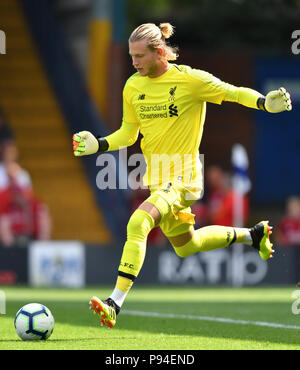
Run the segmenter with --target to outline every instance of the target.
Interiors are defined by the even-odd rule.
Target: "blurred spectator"
[[[199,200],[192,205],[192,211],[195,215],[195,228],[206,226],[211,224],[215,213],[219,210],[221,206],[226,193],[226,189],[225,174],[220,167],[214,165],[209,167],[205,175],[206,183],[205,192],[204,190],[205,198],[204,202]]]
[[[206,175],[206,182],[207,186],[206,189],[207,195],[208,221],[207,219],[208,224],[211,223],[211,220],[214,219],[215,215],[220,209],[227,191],[229,190],[229,184],[224,171],[220,167],[216,166],[212,166],[208,168]]]
[[[0,167],[0,240],[3,246],[24,245],[31,240],[42,240],[50,238],[50,219],[47,207],[37,199],[33,191],[30,176],[27,171],[22,168],[18,162],[18,154],[16,146],[13,142],[8,142],[3,146],[2,160]]]
[[[14,138],[13,132],[11,128],[7,122],[3,111],[1,107],[0,108],[0,156],[2,159],[2,149],[5,144],[11,142],[13,142]]]
[[[212,224],[216,225],[229,226],[234,225],[234,191],[231,185],[230,180],[230,176],[219,167],[217,166],[211,166],[208,170],[206,176],[207,185],[208,189],[207,202],[207,224]],[[243,195],[243,222],[244,226],[246,223],[249,211],[249,200],[247,195]]]
[[[300,246],[300,198],[296,196],[292,196],[287,200],[286,207],[286,215],[281,219],[276,230],[276,238],[278,243],[285,246],[291,246],[295,245]]]
[[[195,215],[195,223],[194,228],[197,229],[201,227],[209,225],[208,224],[208,208],[206,204],[201,200],[197,200],[191,207],[191,210],[194,215]]]
[[[18,153],[16,145],[12,140],[3,144],[2,149],[2,155],[0,165],[0,191],[8,187],[12,181],[25,191],[32,191],[32,186],[30,176],[28,172],[21,168],[18,162]]]

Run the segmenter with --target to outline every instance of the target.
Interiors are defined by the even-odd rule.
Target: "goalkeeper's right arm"
[[[104,137],[97,136],[88,131],[83,131],[73,134],[73,151],[75,156],[81,156],[93,154],[99,152],[118,150],[123,147],[131,146],[135,143],[138,137],[139,129],[138,124],[134,123],[127,124],[123,121],[121,128],[110,135]]]

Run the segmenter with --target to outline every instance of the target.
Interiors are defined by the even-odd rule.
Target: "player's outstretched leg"
[[[93,296],[90,301],[90,309],[94,311],[94,313],[99,315],[100,317],[100,321],[102,325],[111,328],[116,324],[116,319],[118,314],[120,310],[120,308],[110,297],[106,300],[101,300],[97,297]]]
[[[90,299],[90,308],[96,313],[100,315],[100,321],[102,325],[112,328],[116,323],[117,314],[118,314],[125,299],[133,284],[133,282],[138,275],[142,267],[145,258],[147,237],[152,228],[155,226],[155,221],[151,215],[146,211],[142,209],[137,209],[131,216],[127,226],[127,239],[123,249],[122,257],[118,271],[118,276],[114,290],[107,300],[101,300],[95,296]]]
[[[220,248],[228,247],[237,243],[240,244],[245,244],[253,247],[259,251],[260,257],[264,260],[271,258],[273,251],[272,247],[273,245],[270,241],[270,235],[272,231],[272,228],[267,221],[260,221],[258,224],[251,228],[242,228],[213,225],[200,228],[194,231],[191,240],[181,246],[176,246],[172,244],[177,255],[183,258],[199,252],[206,252]]]
[[[271,258],[274,251],[272,248],[273,244],[270,241],[270,235],[272,232],[272,228],[273,227],[269,226],[269,221],[262,221],[257,224],[254,227],[250,228],[250,232],[253,242],[253,247],[258,250],[260,255],[263,260],[267,260]]]

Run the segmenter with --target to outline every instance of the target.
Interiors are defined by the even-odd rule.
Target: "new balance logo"
[[[145,98],[145,94],[141,94],[140,96],[139,94],[138,100],[144,100]]]
[[[174,106],[174,104],[171,104],[169,107],[169,113],[170,117],[177,116],[178,116],[178,111],[177,106]]]

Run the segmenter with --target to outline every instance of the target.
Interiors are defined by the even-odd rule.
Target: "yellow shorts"
[[[192,204],[201,197],[202,189],[200,186],[190,185],[186,185],[179,181],[164,184],[160,187],[154,189],[150,187],[151,194],[146,201],[153,204],[159,211],[161,215],[161,220],[159,225],[163,233],[168,237],[176,236],[188,232],[193,226],[195,222],[194,219],[195,215],[191,211]]]

